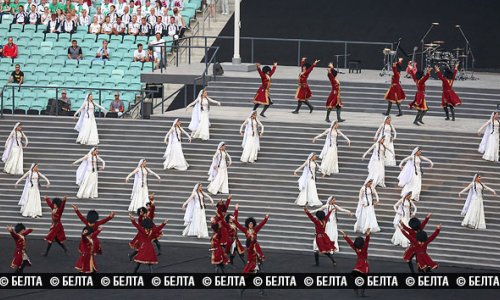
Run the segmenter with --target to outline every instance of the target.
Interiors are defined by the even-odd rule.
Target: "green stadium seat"
[[[78,82],[77,78],[73,76],[69,77],[66,77],[64,81],[64,85],[70,87],[74,87],[78,86],[77,82]]]
[[[78,66],[78,60],[74,59],[66,59],[65,64],[66,67],[70,66],[74,68],[71,69],[77,68]]]
[[[12,24],[10,28],[9,35],[10,36],[20,36],[23,29],[23,25],[21,24]]]
[[[48,75],[42,75],[38,77],[37,81],[37,85],[47,86],[50,85],[50,79],[46,76]]]
[[[110,41],[110,35],[104,34],[99,34],[97,38],[97,43],[98,45],[102,45],[102,41],[107,40],[105,41]]]
[[[88,27],[86,26],[78,26],[77,28],[77,32],[75,34],[79,33],[86,34],[88,31]]]
[[[43,40],[43,36],[40,36],[36,35],[38,36],[33,36],[31,39],[31,44],[34,45],[39,45]]]
[[[109,39],[110,40],[110,44],[115,44],[122,43],[123,36],[121,35],[111,35]]]
[[[79,68],[82,68],[89,69],[91,65],[91,60],[89,59],[84,59],[79,61]]]
[[[81,67],[74,69],[73,74],[77,77],[84,77],[86,75],[87,71],[87,69],[85,68],[79,68]]]
[[[57,36],[58,38],[57,34],[53,33],[49,33],[45,35],[45,41],[47,41],[56,42],[57,40]]]
[[[85,34],[84,41],[86,42],[90,41],[89,42],[95,43],[96,39],[96,35],[94,34],[87,34],[89,33]]]
[[[24,26],[24,30],[23,34],[26,36],[31,37],[34,32],[35,32],[36,28],[36,26],[35,25],[31,25],[29,24]]]
[[[85,38],[85,32],[77,32],[73,34],[72,35],[71,39],[74,40],[75,40],[79,43],[83,42]],[[81,25],[79,28],[82,27]]]
[[[91,80],[89,78],[85,77],[79,77],[78,80],[78,86],[83,87],[90,87],[90,84]]]
[[[101,68],[103,68],[105,64],[106,63],[102,60],[93,60],[91,66],[92,69]]]
[[[130,45],[132,49],[136,50],[135,49],[137,48],[137,44],[141,43],[144,46],[148,44],[148,37],[146,36],[137,36],[136,42],[135,43],[132,48],[132,45]],[[146,48],[145,46],[144,48]]]
[[[136,72],[140,72],[142,70],[143,64],[142,62],[131,62],[129,67],[129,71]]]
[[[71,77],[75,68],[75,66],[70,65],[66,65],[66,66],[60,69],[59,68],[59,73],[61,76],[62,77],[67,77],[65,78]]]
[[[114,69],[111,74],[112,77],[117,78],[123,78],[125,72],[123,71],[125,70],[119,69]]]
[[[59,33],[58,37],[58,41],[61,42],[61,41],[69,43],[71,38],[71,34],[67,33]]]
[[[123,44],[128,45],[134,45],[135,43],[136,37],[131,35],[126,35],[123,40]]]
[[[53,41],[46,41],[48,40],[41,42],[40,46],[40,50],[43,51],[50,51],[53,47],[55,42]]]
[[[66,63],[66,60],[68,59],[62,58],[57,58],[51,61],[51,67],[60,68],[64,67]]]
[[[122,60],[118,62],[117,67],[118,68],[122,69],[126,69],[128,70],[131,63],[131,61],[123,60]]]

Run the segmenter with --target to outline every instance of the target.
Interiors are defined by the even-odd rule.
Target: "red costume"
[[[161,225],[157,226],[157,230],[147,230],[142,227],[134,220],[132,220],[132,224],[136,227],[139,233],[138,242],[137,255],[135,255],[134,260],[135,262],[143,264],[157,264],[158,262],[156,254],[153,246],[152,241],[158,238],[158,232],[162,230],[166,223],[162,223]]]
[[[79,210],[75,210],[76,213],[79,218],[85,226],[93,227],[91,228],[95,231],[94,232],[98,230],[98,228],[109,221],[114,217],[110,216],[109,216],[92,224],[89,223],[86,219],[80,212]],[[94,251],[97,254],[102,254],[102,250],[100,244],[100,242],[97,236],[98,235],[93,235],[93,239]]]
[[[243,269],[242,273],[246,274],[247,273],[254,273],[256,270],[259,260],[259,256],[256,247],[257,243],[256,240],[249,242],[249,247],[247,247],[247,262]]]
[[[297,89],[295,98],[299,101],[305,101],[309,99],[312,95],[312,93],[309,86],[307,82],[309,74],[310,74],[313,69],[316,65],[314,62],[306,71],[302,72],[299,74],[298,87]],[[301,63],[301,69],[304,65],[306,60],[302,60]]]
[[[262,228],[268,220],[268,219],[267,215],[255,228],[249,228],[243,227],[235,218],[234,223],[239,230],[244,233],[247,239],[255,240],[255,250],[261,261],[264,261],[265,257],[263,253],[257,240],[257,234]],[[235,210],[235,215],[237,215],[238,211],[239,210]]]
[[[399,103],[403,101],[406,97],[406,96],[401,86],[400,81],[400,72],[399,72],[397,67],[397,63],[393,63],[392,68],[393,74],[391,80],[391,85],[389,89],[386,93],[384,99],[394,103]]]
[[[323,221],[321,221],[314,217],[309,211],[305,211],[305,212],[309,218],[315,225],[316,236],[315,240],[316,240],[317,247],[320,253],[333,253],[335,249],[335,245],[334,245],[325,231],[328,220],[332,211],[330,210]]]
[[[404,262],[408,262],[412,259],[415,254],[415,250],[412,243],[405,251],[403,257]],[[416,231],[409,227],[408,227],[403,223],[401,223],[404,230],[405,231],[409,234],[415,238],[416,238]],[[430,218],[431,217],[426,217],[419,227],[419,230],[424,230],[424,229]]]
[[[82,234],[80,243],[79,248],[80,256],[76,263],[75,267],[79,272],[84,273],[90,273],[97,272],[97,269],[95,261],[96,250],[95,241],[98,240],[97,236],[101,231],[98,229],[94,231],[89,235]]]
[[[330,109],[334,108],[338,106],[342,107],[343,105],[340,96],[340,85],[338,81],[332,72],[334,70],[329,70],[327,74],[331,84],[332,88],[332,89],[326,102],[326,109]]]
[[[415,82],[417,87],[417,91],[415,95],[415,98],[409,105],[410,108],[415,108],[418,110],[427,111],[428,109],[427,104],[426,106],[425,93],[426,87],[425,83],[431,74],[428,72],[419,80],[417,79],[415,74],[411,73],[410,74]]]
[[[462,103],[460,99],[457,94],[456,94],[452,88],[457,73],[457,69],[455,68],[454,70],[452,79],[450,80],[444,77],[440,71],[436,71],[437,75],[442,82],[442,101],[441,106],[444,107],[449,104],[453,106],[454,107],[458,106]]]
[[[30,234],[34,230],[28,229],[21,233],[17,233],[14,231],[10,231],[10,233],[15,242],[15,249],[13,257],[11,264],[11,268],[16,269],[22,266],[24,261],[26,266],[32,266],[28,256],[26,252],[26,236]]]
[[[52,224],[47,235],[45,239],[48,243],[52,243],[56,238],[62,244],[66,239],[64,228],[61,221],[62,215],[64,211],[66,201],[65,197],[61,202],[60,207],[56,208],[49,198],[45,198],[46,203],[50,207],[51,211]]]
[[[257,70],[261,78],[262,82],[262,83],[257,92],[254,98],[253,104],[257,104],[270,105],[269,93],[271,82],[271,77],[274,73],[277,67],[273,66],[269,74],[265,74],[261,69],[260,67],[257,67]]]
[[[227,209],[228,209],[230,204],[231,198],[228,197],[225,203],[223,205],[222,203],[217,205],[216,215],[214,218],[216,223],[218,223],[219,227],[219,239],[220,243],[224,248],[228,244],[229,234],[228,235],[229,226],[225,220],[224,219],[225,215],[224,214]]]
[[[370,237],[369,233],[365,239],[363,248],[359,249],[355,247],[353,242],[348,236],[344,236],[344,238],[351,248],[356,252],[357,256],[357,261],[354,270],[363,274],[368,274],[369,270],[368,257],[368,249]]]
[[[401,232],[408,238],[412,245],[413,245],[416,257],[417,265],[420,270],[424,270],[428,268],[432,269],[436,269],[438,266],[438,264],[432,260],[430,256],[427,253],[427,247],[438,235],[441,229],[437,228],[431,236],[424,242],[420,242],[416,240],[416,238],[411,235],[404,230]]]
[[[212,236],[210,243],[211,243],[211,249],[210,247],[211,255],[211,264],[215,265],[224,264],[224,265],[228,263],[228,259],[225,253],[225,250],[222,244],[221,245],[222,236],[220,232],[220,228],[219,227],[219,231],[214,233]],[[225,223],[225,220],[222,221]]]
[[[235,244],[235,249],[240,255],[244,253],[245,252],[244,248],[239,239],[237,233],[238,233],[238,229],[235,223],[229,223],[228,234],[228,238],[226,248],[226,254],[234,253],[231,250],[233,244]],[[237,220],[238,216],[238,211],[235,211],[234,216],[234,220]]]
[[[131,242],[129,242],[129,247],[133,249],[136,250],[138,249],[140,245],[139,244],[139,237],[140,233],[138,232]],[[140,215],[139,214],[137,223],[141,224],[145,217],[143,216],[145,215]]]

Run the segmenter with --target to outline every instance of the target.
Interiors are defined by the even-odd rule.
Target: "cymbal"
[[[439,44],[443,44],[446,42],[444,41],[434,41],[432,43]]]
[[[451,51],[462,51],[465,49],[461,48],[456,48]]]
[[[437,47],[440,45],[438,44],[431,43],[429,44],[424,44],[425,47]]]
[[[457,57],[464,58],[468,57],[468,55],[460,55]]]

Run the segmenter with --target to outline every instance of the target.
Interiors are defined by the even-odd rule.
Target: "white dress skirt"
[[[397,166],[396,161],[394,144],[393,140],[396,138],[395,133],[396,132],[392,130],[391,125],[385,124],[384,123],[383,128],[379,129],[384,131],[380,133],[379,137],[383,135],[384,137],[384,146],[391,151],[386,151],[385,158],[385,166]]]
[[[464,218],[461,224],[462,226],[474,229],[486,229],[485,215],[484,212],[483,195],[484,189],[492,190],[483,184],[472,183],[475,185],[475,189],[471,184],[469,191],[468,197],[461,214]]]
[[[397,214],[394,219],[393,223],[395,227],[395,231],[392,237],[391,242],[395,245],[397,246],[408,247],[410,244],[409,240],[403,235],[399,227],[399,224],[401,220],[407,227],[411,216],[410,206],[410,202],[408,201],[404,201],[404,205],[399,209]]]
[[[184,225],[186,226],[183,232],[183,236],[195,236],[198,238],[207,238],[209,237],[206,217],[205,208],[201,207],[200,202],[197,196],[192,196],[190,201],[187,207],[185,217],[184,219],[185,221]]]
[[[89,104],[86,101],[83,106],[79,109],[80,117],[77,124],[76,124],[75,128],[79,133],[76,142],[85,145],[99,145],[99,138],[97,126],[95,117],[94,112],[96,106],[104,110],[103,108],[93,103]],[[89,106],[87,109],[88,104]]]
[[[483,153],[483,160],[499,162],[499,128],[500,124],[498,121],[494,121],[493,129],[493,133],[491,133],[491,125],[487,126],[481,143],[479,152]]]
[[[242,145],[243,149],[240,161],[248,163],[252,163],[256,161],[258,156],[258,153],[260,149],[260,134],[258,130],[258,125],[260,124],[262,128],[262,125],[259,121],[250,118],[241,126],[245,126],[245,130]]]
[[[328,129],[319,135],[314,138],[316,139],[326,135],[325,143],[319,157],[322,160],[320,166],[320,170],[322,174],[330,176],[333,173],[339,173],[338,158],[338,139],[339,135],[341,136],[349,142],[349,139],[339,130]]]
[[[389,151],[384,151],[383,147],[379,149],[381,143],[376,143],[374,148],[372,154],[370,161],[368,165],[368,170],[369,174],[368,175],[367,180],[373,180],[372,186],[380,186],[385,187],[385,153],[389,153]]]
[[[142,173],[140,171],[135,174],[136,175],[132,192],[131,197],[131,202],[129,206],[128,211],[135,212],[141,207],[145,207],[149,200],[149,192],[148,187],[147,176],[148,172],[146,168],[142,168]]]
[[[164,156],[165,160],[163,164],[164,169],[171,169],[173,168],[177,170],[184,171],[188,169],[189,165],[186,160],[184,156],[182,146],[182,142],[180,139],[182,133],[179,128],[174,128],[175,132],[173,131],[169,134],[168,139],[168,144]]]
[[[421,164],[421,160],[418,156],[414,156],[415,158],[415,164],[413,159],[407,160],[406,164],[398,177],[400,181],[399,185],[403,187],[401,192],[401,196],[404,196],[410,192],[412,192],[411,198],[415,200],[415,201],[419,201],[420,193],[421,193],[422,181]],[[405,183],[404,185],[401,178],[405,178]]]
[[[23,134],[16,130],[16,139],[12,139],[10,142],[10,145],[7,145],[8,149],[5,150],[10,152],[5,159],[4,171],[9,174],[16,175],[24,175],[23,168],[23,162],[24,164],[23,155],[23,149],[22,138]]]
[[[209,140],[210,138],[210,127],[209,114],[208,109],[206,110],[202,110],[200,113],[200,120],[197,128],[192,134],[192,138],[197,139],[205,140]]]
[[[356,213],[357,220],[353,227],[355,232],[365,233],[369,229],[371,229],[371,232],[374,233],[381,231],[377,221],[374,206],[373,196],[375,193],[372,189],[368,189],[366,196],[363,189],[361,194]],[[368,205],[365,207],[362,205]]]
[[[80,185],[79,189],[77,193],[77,198],[86,198],[84,199],[90,198],[90,199],[99,197],[98,196],[98,171],[96,170],[93,172],[91,167],[87,168],[87,169],[83,179]]]
[[[31,176],[31,183],[29,177],[27,178],[25,186],[20,200],[18,204],[21,206],[20,213],[21,211],[22,216],[27,217],[36,218],[42,216],[42,210],[40,193],[39,188],[39,177],[37,172],[33,172]]]
[[[228,194],[229,192],[228,182],[227,159],[225,159],[229,156],[226,151],[217,151],[215,161],[218,162],[218,168],[216,169],[212,167],[209,172],[209,176],[208,180],[211,183],[207,186],[207,190],[212,194],[215,195],[218,193]],[[222,157],[219,156],[221,152]]]
[[[316,178],[316,169],[318,166],[315,162],[311,161],[309,163],[309,168],[306,166],[301,177],[298,181],[299,183],[299,195],[294,203],[300,206],[321,206],[322,202],[320,201],[318,196],[315,178]]]

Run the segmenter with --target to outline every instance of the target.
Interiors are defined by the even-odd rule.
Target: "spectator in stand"
[[[13,58],[11,59],[17,58],[18,54],[18,49],[17,45],[13,43],[13,38],[11,37],[9,37],[6,45],[4,45],[3,50],[3,56],[7,58]]]
[[[173,17],[170,17],[170,22],[167,27],[166,30],[166,34],[174,39],[174,41],[178,39],[179,37],[179,28],[176,23],[175,21],[175,17],[171,16]]]
[[[53,14],[56,14],[58,10],[62,8],[62,4],[61,4],[56,0],[52,0],[48,7],[49,7],[49,11]]]
[[[222,5],[221,3],[222,9],[222,15],[228,15],[229,13],[229,0],[222,0]]]
[[[17,64],[15,66],[15,71],[12,72],[10,77],[9,79],[9,83],[16,83],[20,86],[23,84],[24,80],[24,73],[20,70],[20,66],[21,65]]]
[[[172,0],[171,5],[172,8],[178,8],[179,10],[183,10],[184,8],[184,1],[182,0]],[[208,0],[207,2],[209,2]]]
[[[140,23],[137,22],[137,16],[135,15],[132,16],[132,20],[128,25],[128,34],[131,35],[135,36],[139,34]]]
[[[156,69],[159,65],[159,60],[158,55],[154,50],[153,52],[153,47],[149,46],[148,49],[145,62],[154,62],[154,66]]]
[[[155,36],[156,39],[150,42],[149,45],[150,46],[152,47],[159,57],[162,51],[162,47],[160,46],[166,46],[165,42],[162,38],[161,34],[157,33]]]
[[[147,21],[145,17],[144,16],[141,20],[141,22],[139,30],[139,35],[144,36],[149,36],[151,32],[151,26]]]
[[[110,21],[113,25],[116,21],[117,17],[116,9],[114,5],[110,5],[110,10],[108,14],[106,15],[110,17]]]
[[[162,7],[167,8],[167,10],[170,6],[170,0],[161,0]]]
[[[129,7],[127,6],[125,6],[123,10],[123,14],[121,15],[122,21],[127,27],[130,22],[131,22],[132,17],[129,13]]]
[[[122,100],[120,100],[119,96],[120,96],[119,92],[116,92],[114,96],[114,101],[111,102],[110,107],[110,112],[116,112],[119,117],[123,114],[124,110],[124,104]]]
[[[154,7],[149,10],[149,14],[147,16],[148,23],[152,26],[154,26],[156,23],[156,11]]]
[[[161,13],[163,7],[161,3],[161,2],[162,1],[156,0],[154,4],[155,11],[157,16],[162,14]]]
[[[101,31],[101,26],[98,21],[98,17],[96,16],[93,17],[93,22],[89,27],[89,33],[94,34],[99,34]]]
[[[24,24],[26,23],[27,15],[24,11],[24,7],[22,6],[18,6],[18,13],[16,13],[14,19],[15,23],[20,24]]]
[[[0,45],[0,58],[4,57],[3,56],[3,47],[4,46]]]
[[[125,0],[118,0],[116,3],[116,13],[121,16],[122,16],[122,18],[125,13],[125,8],[128,7],[128,6]],[[123,19],[122,21],[124,21]]]
[[[26,0],[28,1],[24,4],[23,8],[24,6],[24,10],[25,12],[29,12],[31,11],[31,7],[33,4],[33,0]],[[36,9],[36,4],[35,7]]]
[[[78,26],[82,26],[87,27],[90,25],[90,17],[87,13],[87,10],[83,8],[79,16],[78,21]]]
[[[102,10],[100,6],[99,5],[96,9],[96,14],[94,16],[98,18],[98,23],[102,25],[102,23],[103,23],[105,19],[105,15],[102,12]]]
[[[49,8],[48,0],[41,0],[38,6],[37,7],[37,13],[41,15],[46,11],[45,8]],[[50,12],[48,15],[50,19]]]
[[[78,6],[77,4],[75,11],[80,15],[84,9],[85,10],[88,12],[90,11],[89,8],[88,4],[83,0],[78,0]]]
[[[22,6],[19,2],[19,0],[14,0],[14,2],[13,4],[11,0],[13,12],[13,14],[15,14],[19,12],[19,7]]]
[[[144,62],[146,59],[146,51],[143,50],[143,46],[140,42],[137,46],[138,46],[137,50],[134,51],[133,61],[136,62]]]
[[[83,56],[81,47],[79,46],[78,45],[76,40],[72,40],[71,45],[68,49],[68,53],[67,55],[70,60],[72,59],[81,60]]]
[[[71,34],[75,33],[77,28],[76,24],[72,19],[71,13],[67,13],[66,18],[62,24],[61,29],[62,27],[62,32]]]
[[[107,40],[103,40],[102,45],[98,50],[96,54],[96,59],[100,59],[105,61],[110,60],[110,52],[108,48],[108,42]]]
[[[112,34],[112,31],[113,25],[110,20],[110,17],[108,16],[105,17],[105,21],[102,25],[101,30],[101,34]]]
[[[66,17],[64,14],[63,10],[62,9],[58,9],[56,13],[57,17],[58,20],[61,25],[64,21],[65,21]]]
[[[111,3],[110,5],[110,0],[104,0],[104,2],[105,3],[101,4],[102,12],[104,15],[108,15],[110,13],[110,9]]]
[[[34,25],[38,24],[40,20],[40,16],[39,15],[36,11],[36,5],[32,4],[30,9],[30,13],[28,14],[29,24]]]
[[[11,5],[10,0],[3,0],[3,2],[0,6],[0,13],[1,15],[6,14],[12,14],[13,12],[12,3]]]
[[[63,106],[62,109],[62,110],[66,111],[70,111],[71,109],[71,100],[67,96],[66,90],[62,90],[61,94],[62,94],[61,98],[58,99],[62,101],[62,102],[67,103],[67,106]]]
[[[206,0],[206,3],[208,7],[209,12],[209,16],[213,18],[215,18],[216,14],[216,0]]]
[[[117,17],[117,20],[115,24],[113,24],[113,28],[112,31],[114,35],[124,35],[126,31],[126,25],[122,22],[122,18],[121,17]]]
[[[44,11],[41,14],[40,20],[42,25],[47,26],[51,18],[51,14],[48,8],[49,7],[44,7]]]
[[[165,34],[166,28],[165,24],[162,22],[162,18],[161,16],[157,16],[156,19],[157,20],[155,26],[154,24],[154,29],[153,31],[155,35],[158,34],[159,34],[162,36]]]
[[[63,8],[62,8],[65,13],[68,13],[75,10],[75,6],[72,4],[71,0],[66,0],[65,4],[63,4]]]
[[[73,10],[70,12],[71,18],[71,19],[75,24],[75,26],[78,26],[79,16],[77,15],[75,10]]]
[[[47,28],[45,31],[45,33],[59,33],[60,31],[60,23],[58,19],[56,14],[51,14],[51,19],[49,20],[47,24]]]
[[[179,29],[179,38],[182,38],[184,35],[186,29],[186,25],[185,21],[181,15],[180,16],[179,10],[178,8],[174,8],[173,11],[176,22]]]
[[[170,16],[168,14],[168,9],[165,7],[163,7],[161,11],[160,17],[161,15],[162,19],[162,22],[167,26],[170,21]]]

